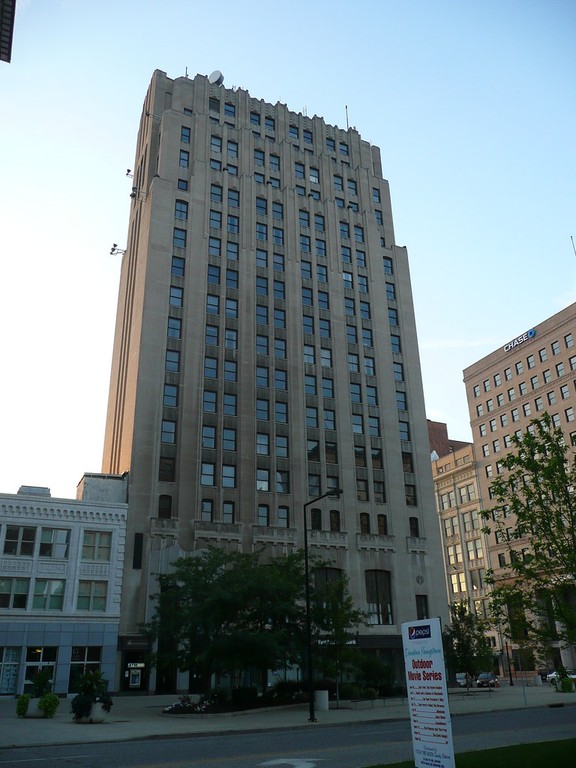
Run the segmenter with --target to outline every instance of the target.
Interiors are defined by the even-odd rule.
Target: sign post
[[[455,768],[455,764],[442,641],[440,619],[435,618],[402,623],[402,634],[407,688],[414,756],[416,768]]]

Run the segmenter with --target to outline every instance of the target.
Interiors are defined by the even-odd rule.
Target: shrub
[[[232,690],[232,702],[234,706],[239,709],[247,709],[256,707],[258,702],[258,691],[256,687],[240,687]]]
[[[30,699],[32,698],[30,694],[22,694],[17,698],[16,712],[17,716],[21,718],[26,716],[28,709]]]
[[[306,691],[305,690],[305,685],[301,681],[293,680],[280,680],[276,682],[271,690],[271,695],[276,699],[282,701],[291,702],[301,700]]]
[[[360,686],[349,683],[342,683],[339,688],[339,694],[341,699],[357,699],[361,697],[361,690]]]
[[[373,700],[377,698],[378,696],[378,692],[375,688],[368,687],[363,690],[363,697],[367,699],[371,699]]]
[[[58,708],[60,703],[60,699],[56,694],[52,693],[47,693],[39,699],[38,706],[42,711],[45,718],[53,718]]]
[[[574,682],[570,677],[565,677],[560,679],[559,684],[560,682],[559,689],[557,685],[557,687],[560,691],[566,693],[574,691]]]

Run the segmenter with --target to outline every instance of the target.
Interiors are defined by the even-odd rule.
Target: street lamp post
[[[334,498],[339,498],[343,491],[339,489],[332,489],[321,495],[307,502],[303,506],[304,546],[305,589],[306,638],[307,671],[309,700],[309,722],[316,722],[314,694],[313,671],[312,634],[312,626],[310,596],[310,588],[309,565],[308,542],[307,508],[321,500],[327,497]]]

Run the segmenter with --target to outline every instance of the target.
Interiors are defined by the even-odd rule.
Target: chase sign
[[[536,335],[535,329],[530,329],[506,344],[503,349],[505,353],[512,350],[521,344],[525,342],[533,339]]]

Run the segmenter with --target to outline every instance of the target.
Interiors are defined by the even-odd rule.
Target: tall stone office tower
[[[223,85],[219,76],[171,79],[156,70],[146,95],[137,142],[127,249],[123,257],[103,465],[104,473],[129,473],[129,512],[121,632],[122,666],[139,661],[138,625],[150,612],[149,594],[155,591],[153,574],[168,570],[176,556],[214,545],[241,551],[263,550],[271,557],[303,546],[303,506],[332,489],[344,489],[339,499],[327,497],[307,507],[310,549],[349,574],[353,598],[371,617],[358,636],[359,646],[377,650],[401,675],[401,621],[446,614],[446,598],[407,254],[395,244],[388,182],[383,179],[380,152],[353,129],[345,130]],[[166,688],[152,678],[149,687]]]

